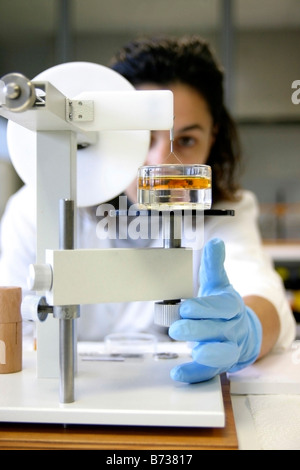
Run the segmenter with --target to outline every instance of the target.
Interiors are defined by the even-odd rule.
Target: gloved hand
[[[175,340],[198,342],[192,351],[193,362],[183,364],[172,369],[171,376],[174,380],[191,383],[201,382],[210,379],[219,374],[227,371],[234,372],[239,370],[254,362],[259,355],[262,339],[262,329],[259,319],[251,309],[245,305],[241,297],[234,289],[230,283],[224,268],[225,250],[224,243],[218,239],[213,239],[205,245],[200,270],[200,286],[198,297],[184,301],[181,306],[179,311],[182,318],[171,325],[168,334]]]

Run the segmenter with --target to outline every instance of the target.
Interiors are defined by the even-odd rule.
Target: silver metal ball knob
[[[6,75],[1,78],[1,86],[0,88],[2,99],[4,98],[3,106],[7,109],[13,112],[22,112],[32,108],[35,103],[36,99],[35,87],[31,81],[28,78],[21,74],[17,73],[11,73]]]

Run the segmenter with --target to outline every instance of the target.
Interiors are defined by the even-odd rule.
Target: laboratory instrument
[[[75,350],[74,321],[80,314],[78,305],[93,303],[150,300],[166,296],[173,298],[178,287],[184,297],[192,295],[192,253],[188,250],[150,250],[88,250],[76,249],[76,207],[100,204],[120,194],[136,176],[137,169],[144,161],[149,143],[150,129],[171,129],[173,125],[173,97],[170,91],[136,91],[125,79],[115,72],[100,65],[78,62],[56,66],[40,74],[32,81],[14,74],[9,74],[2,78],[1,114],[8,119],[8,145],[13,164],[23,181],[36,190],[37,220],[37,263],[31,267],[30,287],[39,296],[30,303],[36,307],[38,312],[32,312],[33,318],[43,316],[43,322],[38,324],[38,377],[60,376],[60,401],[65,403],[74,401]],[[167,285],[162,281],[175,264],[182,266],[182,273],[174,269]],[[46,322],[45,304],[53,314]],[[156,266],[163,260],[163,267],[158,274]],[[182,280],[182,274],[186,269],[190,272]],[[129,282],[124,285],[124,278]],[[77,152],[78,146],[83,149]]]
[[[192,250],[181,246],[181,236],[174,237],[178,217],[172,213],[164,227],[164,244],[163,248],[130,250],[118,249],[91,250],[76,248],[76,208],[104,203],[123,192],[137,174],[137,169],[143,165],[150,141],[150,130],[173,129],[173,94],[168,91],[137,91],[122,77],[115,72],[102,66],[83,62],[58,65],[40,74],[32,81],[18,74],[7,74],[0,82],[0,114],[8,119],[8,145],[12,161],[23,182],[35,189],[37,210],[37,263],[30,268],[30,287],[37,294],[23,303],[30,309],[25,314],[38,320],[37,378],[60,377],[60,403],[65,404],[76,402],[74,385],[76,364],[75,324],[80,312],[79,305],[91,303],[188,298],[193,296]],[[218,425],[224,421],[218,392],[213,394],[213,402],[218,404]],[[209,203],[205,195],[202,210]],[[207,196],[209,188],[203,188]]]

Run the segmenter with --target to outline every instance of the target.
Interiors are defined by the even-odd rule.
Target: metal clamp
[[[92,122],[94,119],[94,102],[90,100],[72,100],[66,99],[66,120],[69,122]]]

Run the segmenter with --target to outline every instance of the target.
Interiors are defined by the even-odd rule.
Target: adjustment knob
[[[157,325],[169,327],[173,323],[181,318],[179,312],[179,308],[181,304],[180,299],[175,301],[164,301],[155,303],[154,314],[154,321]]]
[[[47,303],[45,297],[32,295],[24,296],[21,306],[21,312],[23,320],[34,321],[45,321],[49,313],[51,313],[51,307]]]
[[[4,107],[9,110],[13,112],[22,112],[28,109],[32,108],[35,103],[36,99],[35,88],[33,84],[28,79],[28,78],[18,73],[13,73],[5,75],[1,79],[1,100]]]
[[[52,270],[51,266],[47,264],[42,265],[35,264],[31,264],[29,268],[29,275],[27,281],[29,290],[40,291],[47,291],[51,290],[52,284]]]

